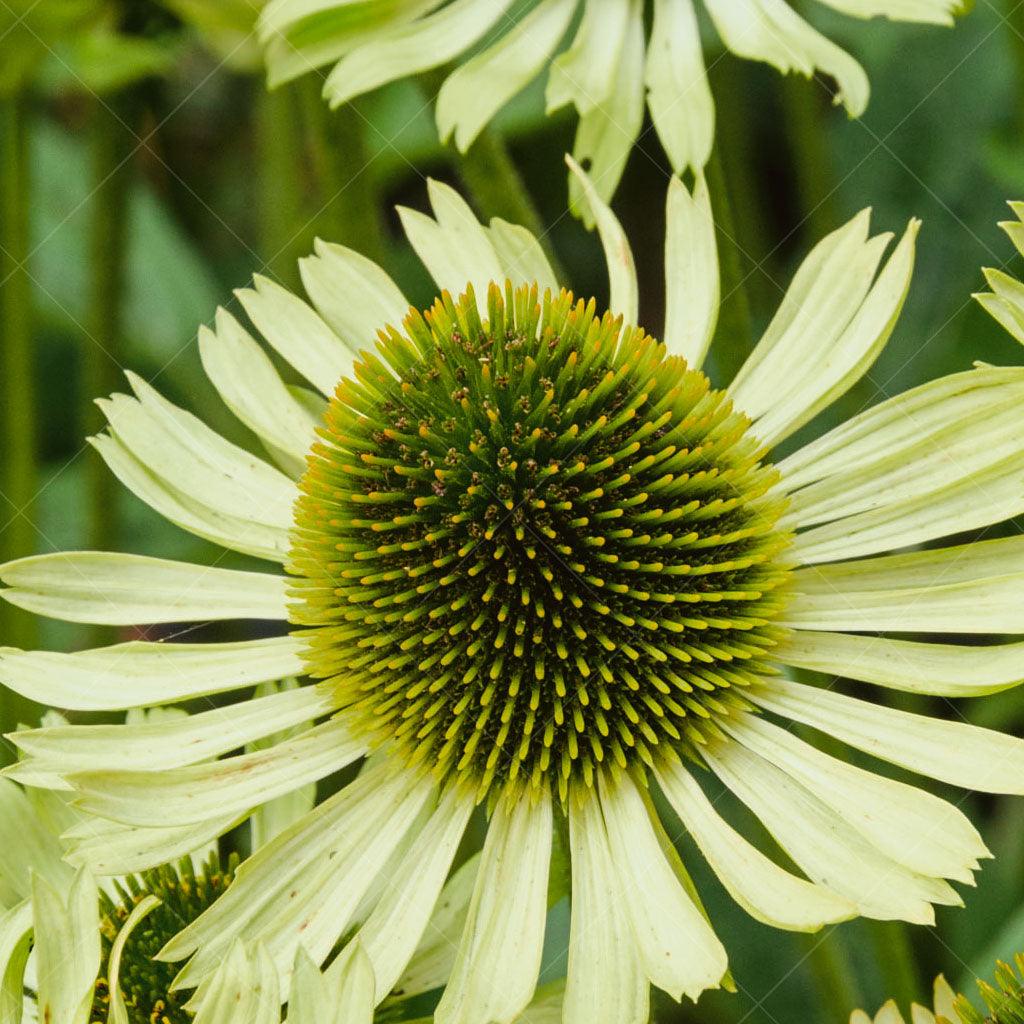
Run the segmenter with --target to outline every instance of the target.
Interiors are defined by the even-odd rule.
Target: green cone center
[[[759,445],[725,395],[656,340],[564,292],[539,298],[536,289],[491,286],[483,317],[471,292],[455,302],[446,293],[427,313],[410,312],[401,331],[389,327],[336,390],[300,485],[290,569],[295,575],[293,620],[308,626],[308,672],[335,681],[340,699],[378,744],[390,744],[443,780],[468,779],[483,796],[494,784],[551,787],[563,796],[576,780],[590,785],[600,765],[647,763],[703,744],[715,719],[743,700],[738,691],[766,668],[763,657],[776,640],[786,535],[775,528],[782,504],[771,490],[778,474],[760,461]]]
[[[138,923],[128,936],[122,951],[118,983],[130,1024],[191,1024],[194,1016],[183,1007],[192,995],[191,991],[171,991],[171,986],[182,965],[153,959],[169,940],[199,917],[227,888],[233,876],[235,859],[224,872],[216,855],[212,855],[202,873],[196,873],[188,857],[175,866],[165,865],[115,883],[116,897],[101,891],[101,962],[106,970],[113,945],[134,907],[148,895],[156,896],[161,902]],[[90,1021],[100,1024],[107,1022],[110,997],[109,979],[102,975],[97,983]]]

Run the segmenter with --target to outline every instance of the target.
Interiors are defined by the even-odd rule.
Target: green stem
[[[1019,140],[1024,132],[1024,7],[1015,0],[1010,0],[1010,10],[1007,17],[1010,41],[1016,61],[1018,91],[1022,98],[1016,105],[1016,126],[1015,138]]]
[[[272,91],[258,84],[257,114],[261,177],[260,184],[260,199],[261,253],[266,272],[286,286],[296,288],[299,283],[297,259],[308,251],[304,236],[296,237],[297,230],[305,221],[301,176],[296,165],[301,144],[301,130],[293,87],[285,86]]]
[[[0,386],[3,390],[0,418],[3,440],[3,458],[0,481],[4,499],[0,503],[0,562],[31,554],[35,550],[34,503],[38,488],[34,376],[32,354],[31,284],[27,266],[29,255],[28,194],[28,120],[27,99],[23,94],[0,98],[0,313],[4,340],[0,346]],[[25,647],[36,646],[36,621],[31,615],[0,601],[0,644]],[[30,703],[6,691],[0,691],[0,731],[8,731],[20,721],[34,721],[38,716]]]
[[[455,160],[458,173],[470,196],[485,218],[498,217],[526,228],[539,240],[545,251],[557,280],[564,281],[565,276],[552,246],[541,216],[520,174],[501,134],[495,128],[485,128],[465,154],[456,154]]]
[[[835,177],[826,131],[827,94],[813,81],[809,83],[798,75],[779,76],[780,95],[791,156],[790,165],[799,199],[799,209],[805,213],[804,228],[813,244],[838,225],[834,191]]]
[[[322,97],[319,82],[314,76],[303,80],[309,154],[317,183],[317,215],[315,219],[315,232],[326,239],[343,242],[378,263],[383,263],[386,253],[385,230],[378,177],[367,145],[368,122],[356,100],[332,112]]]
[[[913,949],[907,927],[899,922],[867,921],[867,926],[875,953],[874,960],[880,970],[886,995],[896,1000],[898,1005],[905,1008],[915,1001],[920,1001],[923,994]]]
[[[102,427],[103,419],[95,405],[95,399],[107,396],[121,385],[121,312],[125,265],[127,191],[125,168],[128,132],[113,109],[97,104],[93,111],[91,129],[93,187],[89,247],[92,277],[89,302],[88,335],[84,340],[82,392],[82,434],[87,435]],[[115,496],[117,491],[113,477],[99,459],[89,459],[88,487],[90,514],[89,545],[96,550],[110,550],[116,542]]]
[[[716,227],[721,278],[721,303],[718,326],[719,337],[725,338],[725,344],[717,346],[719,375],[722,380],[730,380],[753,347],[753,324],[744,268],[743,251],[739,241],[729,188],[718,147],[716,145],[706,171]]]
[[[831,931],[803,937],[799,940],[806,950],[806,963],[815,983],[823,1012],[822,1019],[845,1020],[852,1011],[861,1006],[861,993],[841,935],[836,929]]]

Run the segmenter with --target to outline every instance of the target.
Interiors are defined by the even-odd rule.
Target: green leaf
[[[181,40],[170,37],[155,39],[117,33],[107,26],[99,26],[90,31],[78,34],[62,42],[45,62],[40,72],[43,86],[52,91],[80,91],[101,95],[110,94],[147,78],[162,76],[170,72],[180,59],[183,49]]]

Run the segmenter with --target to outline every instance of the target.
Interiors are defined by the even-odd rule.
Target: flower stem
[[[827,932],[801,937],[800,941],[805,947],[808,967],[816,986],[821,1007],[825,1011],[821,1019],[845,1020],[850,1013],[861,1005],[860,989],[848,957],[842,936],[837,929]]]
[[[309,154],[317,184],[317,195],[313,234],[320,234],[325,240],[343,242],[379,264],[384,261],[386,232],[383,221],[377,173],[366,143],[369,121],[361,112],[358,101],[347,103],[336,111],[331,111],[321,95],[319,80],[308,77],[301,83],[304,87],[303,97]]]
[[[908,1007],[914,1001],[920,1001],[923,994],[908,929],[900,922],[867,921],[867,925],[875,953],[874,959],[883,978],[884,991],[902,1007]]]
[[[722,380],[732,379],[753,346],[753,330],[751,309],[743,263],[743,251],[739,243],[735,218],[731,201],[729,187],[718,146],[716,145],[706,170],[716,228],[721,279],[721,304],[717,331],[725,343],[719,346],[719,370]]]
[[[92,112],[91,135],[93,188],[89,245],[90,261],[92,273],[87,336],[83,340],[83,362],[81,419],[83,437],[101,427],[103,420],[94,403],[96,398],[104,397],[121,385],[121,310],[125,265],[127,189],[125,169],[128,153],[128,130],[121,120],[125,104],[119,103],[116,108],[97,103]],[[117,530],[114,512],[116,491],[114,478],[98,458],[88,460],[89,546],[97,550],[108,550],[116,544]]]
[[[541,216],[512,158],[504,138],[496,129],[490,127],[483,130],[465,154],[456,152],[455,161],[457,171],[470,196],[485,219],[498,217],[526,228],[540,241],[558,281],[565,281],[565,275],[551,244]]]
[[[28,193],[28,100],[24,94],[0,97],[0,311],[4,333],[0,349],[0,386],[3,390],[0,413],[3,444],[0,471],[0,562],[31,554],[35,547],[33,507],[38,488],[34,375],[32,353],[31,284],[27,265],[29,254]],[[31,615],[0,601],[0,644],[24,647],[34,646],[36,637],[35,619]],[[5,690],[0,690],[0,731],[8,731],[21,721],[34,721],[38,717],[32,704]]]
[[[295,164],[301,143],[301,129],[293,86],[284,86],[271,91],[258,84],[257,112],[261,175],[260,186],[260,249],[267,273],[287,287],[294,288],[299,284],[297,258],[305,253],[306,247],[295,233],[305,220],[301,176]]]

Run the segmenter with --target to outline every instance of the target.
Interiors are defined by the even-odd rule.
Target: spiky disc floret
[[[409,312],[402,333],[390,326],[337,389],[300,485],[290,569],[295,575],[293,620],[316,628],[308,632],[308,672],[337,684],[340,702],[353,709],[378,742],[398,745],[411,763],[427,765],[442,779],[468,778],[482,797],[495,782],[555,787],[563,795],[577,778],[590,785],[600,763],[627,766],[702,744],[709,723],[739,699],[734,692],[764,670],[786,569],[778,562],[788,537],[773,528],[782,506],[770,490],[777,473],[763,464],[746,420],[708,380],[652,338],[564,292],[557,296],[508,285],[488,291],[488,320],[482,321],[472,292],[455,301],[445,293],[427,313]]]
[[[1016,969],[1005,962],[997,961],[995,972],[995,986],[979,979],[978,986],[989,1014],[983,1016],[963,994],[956,996],[955,1008],[961,1024],[1024,1024],[1024,954],[1017,954],[1015,958]]]
[[[216,853],[210,856],[201,874],[195,872],[190,858],[185,858],[177,865],[166,865],[114,883],[116,896],[100,891],[102,965],[108,965],[113,944],[133,909],[147,896],[155,896],[160,902],[130,933],[122,951],[118,985],[125,1003],[130,1024],[190,1024],[194,1016],[183,1008],[191,992],[170,992],[171,985],[182,965],[153,960],[157,952],[176,934],[199,917],[228,888],[237,865],[237,857],[233,856],[224,870]],[[107,1021],[110,996],[109,980],[101,975],[97,983],[90,1021],[100,1024]]]

